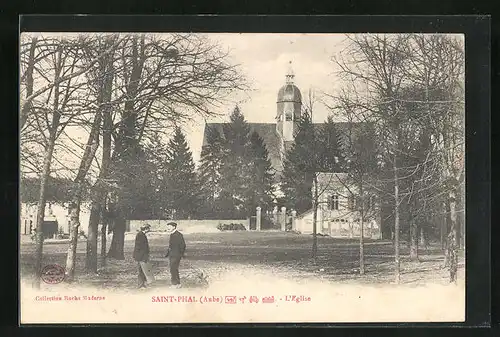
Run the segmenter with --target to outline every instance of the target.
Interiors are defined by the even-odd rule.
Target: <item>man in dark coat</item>
[[[134,260],[137,261],[138,269],[138,288],[146,288],[146,283],[147,279],[143,269],[145,264],[149,261],[149,247],[148,240],[146,235],[150,230],[150,224],[146,224],[141,226],[136,236],[134,249],[133,256]]]
[[[186,246],[183,235],[177,231],[177,225],[174,221],[167,224],[167,230],[171,233],[170,237],[168,250],[166,255],[169,259],[170,264],[171,282],[173,288],[181,288],[179,270],[180,259],[184,256]]]

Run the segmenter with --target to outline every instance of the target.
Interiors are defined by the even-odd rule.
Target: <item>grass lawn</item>
[[[300,282],[310,280],[311,278],[339,283],[384,284],[394,281],[394,249],[390,242],[366,240],[365,249],[366,275],[359,276],[359,240],[324,237],[318,237],[318,256],[315,262],[311,260],[312,236],[278,232],[223,232],[215,233],[184,234],[187,246],[186,257],[181,263],[181,281],[186,288],[205,286],[198,277],[199,270],[209,277],[209,281],[221,279],[228,272],[236,268],[251,273],[261,270],[272,272],[275,276]],[[107,266],[99,269],[99,275],[87,275],[84,270],[86,241],[79,241],[77,255],[76,283],[83,286],[106,288],[132,289],[136,287],[137,268],[132,256],[134,234],[127,236],[125,243],[125,261],[108,260]],[[448,280],[447,270],[442,268],[443,257],[439,246],[433,244],[429,249],[420,251],[420,262],[412,262],[407,258],[408,249],[404,243],[401,247],[402,262],[401,267],[401,281],[408,284],[437,283],[445,284]],[[167,259],[163,258],[168,244],[168,236],[151,232],[149,239],[151,255],[157,278],[157,285],[170,285]],[[20,252],[20,268],[23,279],[29,278],[33,273],[34,243],[21,239]],[[65,265],[68,243],[45,243],[43,265],[54,263]],[[463,257],[460,262],[460,277],[463,278]]]

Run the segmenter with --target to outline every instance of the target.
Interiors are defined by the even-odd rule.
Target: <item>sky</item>
[[[217,111],[224,116],[207,120],[207,122],[225,122],[237,103],[248,122],[275,123],[276,101],[278,91],[285,83],[285,76],[290,66],[290,62],[295,75],[295,83],[302,93],[304,102],[307,98],[309,90],[314,91],[319,100],[323,92],[334,93],[336,86],[335,68],[331,57],[341,51],[346,35],[338,34],[228,34],[206,34],[209,38],[217,42],[225,49],[229,49],[231,63],[239,65],[241,72],[249,82],[251,89],[245,92],[241,92],[229,98],[229,103]],[[195,123],[184,128],[195,161],[199,160],[200,152],[203,139],[203,128],[205,121],[201,119]],[[321,122],[325,120],[329,113],[325,106],[319,102],[315,104],[313,118],[315,122]]]

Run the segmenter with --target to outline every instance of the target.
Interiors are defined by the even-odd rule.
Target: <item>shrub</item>
[[[246,228],[243,224],[239,223],[232,223],[228,224],[219,224],[217,227],[218,230],[223,231],[231,231],[246,230]]]

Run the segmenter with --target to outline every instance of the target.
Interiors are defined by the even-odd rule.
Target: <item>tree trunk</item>
[[[314,188],[313,209],[313,239],[312,254],[312,258],[316,260],[317,254],[317,221],[318,199],[318,194],[317,177],[315,171],[314,174]]]
[[[43,252],[43,225],[45,213],[47,184],[50,174],[50,170],[53,153],[55,145],[55,133],[54,131],[50,138],[47,150],[45,154],[44,163],[41,178],[39,196],[36,221],[35,260],[35,277],[33,286],[38,289],[40,287]]]
[[[80,197],[76,196],[73,201],[70,207],[70,242],[67,254],[66,265],[66,273],[65,282],[72,282],[74,279],[76,259],[76,253],[80,222],[79,223],[80,203],[79,198]]]
[[[46,193],[47,183],[50,176],[50,168],[60,123],[59,102],[59,86],[57,85],[54,89],[53,107],[52,116],[52,122],[49,128],[49,137],[45,155],[40,187],[39,201],[38,203],[36,233],[36,243],[35,272],[34,288],[39,288],[40,286],[43,251],[43,226],[46,202]],[[56,68],[55,78],[58,78],[62,69],[60,66]],[[59,54],[59,60],[61,59]]]
[[[116,143],[113,156],[121,157],[126,153],[136,146],[138,142],[136,128],[137,114],[134,109],[135,99],[138,94],[138,88],[142,73],[145,61],[144,50],[144,34],[140,36],[136,35],[132,37],[132,68],[129,81],[127,87],[127,92],[128,100],[125,102],[122,117],[123,122],[122,131],[120,138]],[[116,216],[114,219],[113,234],[109,251],[107,257],[122,260],[124,259],[124,244],[125,222],[122,210],[118,200]]]
[[[113,234],[111,243],[109,251],[107,257],[118,260],[124,260],[124,245],[125,223],[125,219],[120,215],[115,219],[115,224],[113,228]]]
[[[360,266],[360,275],[364,275],[365,273],[364,254],[364,219],[362,215],[360,226],[360,239],[359,246],[360,260],[359,258]]]
[[[449,237],[451,230],[452,226],[451,213],[451,204],[448,200],[445,205],[446,214],[444,224],[444,229],[446,232],[444,240],[444,253],[445,257],[444,262],[444,268],[448,268],[449,267],[450,259],[450,254],[449,256],[450,251],[449,247],[450,241]]]
[[[445,252],[446,250],[446,246],[447,220],[447,215],[443,216],[440,216],[440,242],[442,251]],[[443,209],[447,210],[447,206],[445,205],[444,205]],[[446,211],[446,215],[448,212],[449,211]]]
[[[104,217],[104,219],[102,223],[101,232],[101,266],[104,267],[106,266],[106,258],[107,238],[107,224],[109,220],[108,217]]]
[[[102,180],[107,178],[110,164],[111,152],[111,146],[112,118],[109,103],[111,100],[113,80],[112,61],[113,52],[112,54],[102,58],[102,61],[99,62],[101,79],[97,82],[100,84],[100,91],[98,96],[99,108],[102,112],[103,116],[103,150],[101,168],[98,179],[94,187],[95,191],[95,196],[92,200],[91,212],[89,221],[88,230],[86,266],[87,271],[97,273],[98,266],[97,263],[97,246],[98,228],[104,206],[106,199],[106,189]],[[104,49],[107,50],[112,41],[107,39]]]
[[[448,202],[449,203],[451,227],[450,232],[448,236],[448,242],[447,244],[448,248],[448,252],[450,277],[450,282],[457,282],[458,257],[458,236],[457,234],[459,230],[457,224],[456,199],[456,194],[453,190],[450,194]]]
[[[420,229],[420,244],[423,249],[427,250],[427,242],[426,237],[423,226],[421,226]]]
[[[457,219],[456,218],[457,226],[457,248],[460,249],[465,247],[465,219],[464,214],[465,216],[464,205],[464,196],[462,188],[458,188],[456,195],[457,202],[456,203],[456,207],[458,207],[459,211],[456,211],[456,215]]]
[[[406,233],[406,245],[408,250],[412,249],[411,248],[411,227],[412,226],[408,225],[408,229]]]
[[[99,199],[92,202],[88,228],[87,240],[86,255],[86,262],[85,266],[87,272],[97,273],[97,254],[98,244],[97,242],[99,221],[101,217],[101,208],[102,204]]]
[[[79,219],[81,202],[85,178],[90,168],[99,144],[99,132],[102,116],[100,109],[98,109],[95,116],[90,134],[82,157],[77,175],[74,181],[76,188],[73,194],[73,198],[72,207],[70,213],[70,226],[71,230],[70,235],[70,243],[68,249],[66,264],[66,276],[67,282],[72,282],[74,277],[76,258],[76,252],[78,240],[78,234],[80,223]]]
[[[397,168],[397,155],[394,155],[393,167],[394,173],[394,197],[395,201],[394,216],[394,235],[395,257],[395,281],[398,285],[400,282],[400,244],[399,240],[400,234],[400,213],[399,184],[399,180]]]
[[[418,261],[418,231],[416,222],[412,216],[411,215],[410,224],[410,253],[410,260],[414,261]]]
[[[365,273],[364,249],[364,233],[365,211],[365,202],[362,175],[361,176],[361,177],[359,185],[359,193],[361,197],[360,203],[360,235],[359,248],[359,252],[360,258],[359,256],[360,270],[360,275],[364,275]]]

